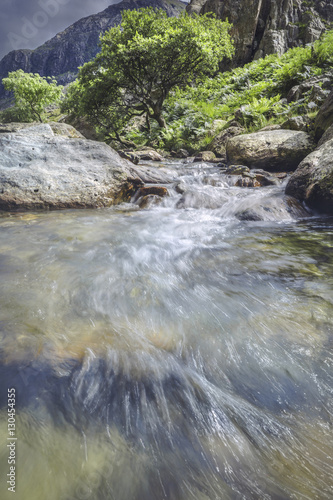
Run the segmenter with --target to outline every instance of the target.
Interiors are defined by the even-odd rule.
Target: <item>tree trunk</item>
[[[151,118],[155,119],[158,123],[161,128],[167,128],[167,125],[165,120],[162,115],[162,108],[163,102],[158,102],[151,106],[153,110],[153,115],[152,113]]]
[[[153,118],[155,118],[161,128],[167,128],[167,126],[166,122],[161,113],[157,114],[159,115],[154,114]]]

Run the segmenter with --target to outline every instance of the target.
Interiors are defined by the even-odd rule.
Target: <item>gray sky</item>
[[[34,49],[79,19],[88,15],[100,12],[110,5],[119,2],[119,0],[11,0],[0,0],[0,59],[5,55],[12,50],[20,48],[27,48]]]

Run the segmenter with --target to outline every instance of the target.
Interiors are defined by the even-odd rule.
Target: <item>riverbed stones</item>
[[[242,175],[246,173],[249,173],[250,171],[249,167],[241,165],[231,165],[225,169],[224,174],[229,175]]]
[[[297,199],[304,202],[311,208],[324,213],[333,214],[333,138],[318,148],[306,157],[300,164],[291,177],[286,187],[286,194],[293,196]]]
[[[105,207],[129,199],[143,182],[130,163],[123,159],[111,148],[105,144],[80,138],[72,138],[70,126],[62,124],[55,133],[51,125],[47,124],[41,124],[22,128],[13,133],[0,133],[0,209],[5,210],[79,208]]]
[[[261,187],[273,185],[278,185],[281,180],[285,178],[287,174],[283,172],[277,173],[272,173],[265,171],[261,169],[252,169],[252,170],[248,167],[241,165],[232,165],[221,168],[222,175],[227,175],[232,182],[232,185],[239,187]]]
[[[253,168],[262,168],[269,172],[280,171],[291,171],[296,169],[298,165],[310,152],[314,150],[315,146],[310,136],[306,132],[279,129],[281,130],[264,131],[233,137],[226,143],[227,159],[229,164],[241,164]]]
[[[251,178],[252,177],[247,177],[239,176],[236,181],[235,186],[240,187],[248,187],[246,188],[253,187],[259,187],[262,185],[261,184],[255,177]]]
[[[138,190],[138,196],[142,196],[149,195],[149,194],[156,195],[162,197],[166,196],[168,195],[168,191],[166,187],[160,186],[145,186],[147,187],[143,187]]]

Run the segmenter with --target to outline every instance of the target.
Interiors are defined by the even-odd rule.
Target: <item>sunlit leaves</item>
[[[58,86],[55,79],[41,77],[39,74],[26,73],[22,70],[18,70],[13,72],[9,73],[8,77],[3,79],[3,83],[6,90],[12,91],[14,93],[16,109],[21,110],[22,113],[27,121],[36,120],[43,121],[42,113],[45,107],[59,101],[62,94],[63,86]]]
[[[216,19],[212,16],[190,16],[185,13],[177,17],[168,18],[163,10],[147,8],[123,12],[121,26],[112,28],[101,37],[101,51],[92,62],[85,65],[81,69],[76,86],[70,92],[66,107],[77,113],[93,118],[95,124],[119,131],[122,124],[132,116],[145,114],[147,126],[150,129],[150,120],[156,120],[160,127],[167,126],[163,117],[163,105],[171,90],[177,87],[182,88],[204,76],[214,74],[218,69],[219,62],[225,57],[231,57],[233,53],[233,46],[229,33],[229,24]],[[79,98],[82,103],[78,106],[75,101]]]

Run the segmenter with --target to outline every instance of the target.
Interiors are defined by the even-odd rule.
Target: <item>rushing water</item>
[[[283,195],[283,187],[238,188],[216,168],[204,164],[186,167],[170,163],[181,183],[162,203],[141,210],[135,203],[109,209],[5,214],[0,218],[0,342],[1,412],[0,499],[14,498],[7,490],[8,457],[7,388],[16,388],[16,499],[21,500],[144,500],[333,499],[333,352],[332,314],[333,310],[333,220],[313,217],[299,218]]]

